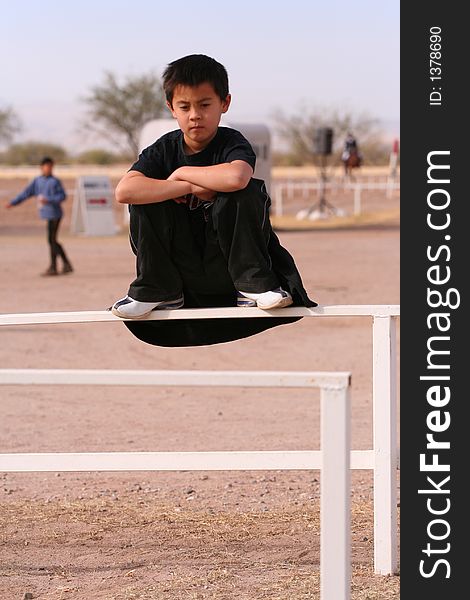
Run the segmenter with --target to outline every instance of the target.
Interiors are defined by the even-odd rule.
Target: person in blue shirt
[[[57,267],[57,258],[60,257],[63,263],[62,274],[72,273],[73,269],[71,264],[62,246],[57,239],[59,225],[63,214],[61,203],[67,198],[61,182],[58,178],[54,177],[52,173],[54,162],[51,157],[44,157],[40,163],[41,175],[37,177],[19,194],[7,204],[7,209],[19,204],[32,196],[36,196],[38,205],[39,217],[47,221],[47,235],[50,248],[50,265],[48,269],[41,274],[44,276],[54,276],[59,274]]]

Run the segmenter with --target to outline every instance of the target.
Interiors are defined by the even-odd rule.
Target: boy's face
[[[189,86],[177,85],[174,91],[172,104],[167,102],[168,107],[183,133],[186,144],[195,151],[202,149],[209,143],[216,133],[222,114],[227,112],[231,100],[230,93],[223,102],[215,91],[210,83],[203,83],[197,86]]]
[[[49,176],[52,174],[53,164],[51,163],[46,163],[42,165],[40,165],[41,172],[43,176]]]

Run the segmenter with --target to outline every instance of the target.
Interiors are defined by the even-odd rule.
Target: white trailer
[[[254,173],[254,177],[265,181],[268,191],[270,190],[271,176],[271,138],[269,129],[266,125],[260,124],[253,124],[237,123],[221,119],[220,126],[230,127],[239,131],[246,137],[251,144],[256,155],[256,165]],[[178,128],[176,120],[171,118],[165,118],[163,119],[156,119],[149,122],[143,127],[140,137],[140,151],[147,147],[163,135]]]

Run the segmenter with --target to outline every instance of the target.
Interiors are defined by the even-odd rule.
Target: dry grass
[[[6,586],[11,598],[19,597],[10,593],[19,588],[33,590],[35,597],[53,600],[92,598],[101,600],[214,599],[307,600],[319,598],[319,507],[317,501],[313,505],[259,512],[209,512],[203,509],[174,506],[151,501],[136,503],[128,500],[89,499],[73,501],[17,501],[0,506],[1,547],[5,560],[0,571],[0,590]],[[353,523],[353,600],[398,600],[398,578],[373,576],[371,565],[372,541],[372,503],[354,502],[352,511]],[[26,558],[32,549],[36,558],[36,565]]]

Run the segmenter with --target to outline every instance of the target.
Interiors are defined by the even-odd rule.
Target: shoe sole
[[[121,318],[133,320],[139,320],[144,319],[151,315],[152,312],[156,310],[173,310],[181,308],[184,304],[184,299],[175,302],[172,304],[167,304],[160,306],[158,306],[143,314],[144,315],[132,316],[127,315],[119,313],[119,309],[114,308],[114,305],[111,309],[112,314]]]
[[[275,309],[279,308],[283,308],[289,306],[293,303],[293,301],[292,297],[285,297],[269,305],[265,305],[261,306],[259,304],[257,305],[259,309],[266,310]]]
[[[113,306],[111,309],[112,314],[116,316],[124,319],[135,320],[145,319],[147,317],[151,314],[152,310],[142,315],[136,316],[132,316],[121,314],[117,308],[116,310]]]

